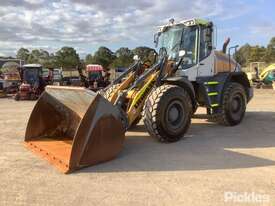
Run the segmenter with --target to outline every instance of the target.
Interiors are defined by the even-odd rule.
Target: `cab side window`
[[[211,45],[212,43],[210,39],[211,39],[211,37],[207,37],[208,29],[206,28],[201,28],[200,39],[200,48],[199,59],[200,61],[204,59],[210,55],[211,51]]]
[[[185,64],[183,66],[182,64],[182,69],[186,69],[191,67],[197,63],[196,52],[196,43],[197,31],[197,27],[187,27],[184,31],[182,37],[181,49],[186,51],[186,56],[185,54],[184,60]]]

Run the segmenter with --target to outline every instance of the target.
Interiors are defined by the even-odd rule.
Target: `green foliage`
[[[151,48],[147,47],[138,47],[132,50],[126,47],[119,48],[115,53],[106,47],[101,47],[93,54],[88,54],[84,60],[80,60],[79,56],[74,48],[70,47],[63,47],[58,51],[54,54],[50,54],[48,51],[40,49],[35,49],[31,51],[24,48],[20,48],[17,53],[17,58],[21,59],[25,61],[25,63],[37,63],[49,68],[61,67],[64,69],[73,69],[77,67],[85,68],[85,64],[98,64],[102,65],[105,69],[121,67],[128,67],[132,64],[134,55],[138,55],[144,62],[149,61],[154,64],[155,56],[155,50]]]
[[[248,61],[250,57],[251,50],[251,46],[248,44],[246,44],[240,48],[235,54],[235,58],[239,64],[242,64],[240,65],[244,66],[248,64]]]
[[[41,63],[44,67],[49,68],[55,68],[56,66],[56,61],[55,56],[54,54],[50,54],[47,58],[43,59]]]
[[[259,62],[264,61],[264,58],[266,50],[265,47],[262,47],[256,46],[251,48],[251,52],[249,58],[249,62]]]
[[[239,49],[235,54],[235,57],[238,63],[239,63],[243,66],[248,66],[249,63],[254,62],[259,62],[274,63],[275,61],[275,37],[273,37],[270,41],[266,48],[262,46],[257,45],[255,46],[251,46],[248,44],[246,44]]]
[[[64,47],[62,48],[56,52],[55,57],[55,62],[56,66],[61,67],[64,69],[70,69],[78,67],[80,64],[80,60],[79,56],[74,48],[70,47]]]
[[[127,47],[123,47],[119,49],[115,52],[116,58],[113,62],[112,65],[112,67],[116,68],[120,67],[124,67],[124,68],[128,67],[132,64],[133,60],[133,56],[134,56],[133,52],[128,48]]]
[[[274,63],[275,61],[275,37],[273,37],[270,41],[267,47],[266,51],[265,56],[264,58],[267,63]]]
[[[17,51],[16,58],[23,60],[24,62],[28,62],[27,61],[30,54],[29,50],[24,48],[21,48]]]
[[[85,63],[88,64],[92,64],[93,60],[93,56],[90,54],[88,54],[85,59]]]
[[[114,68],[123,67],[125,68],[130,66],[133,62],[133,57],[134,55],[138,55],[141,59],[143,61],[149,61],[154,64],[155,56],[155,50],[151,48],[147,47],[138,47],[132,50],[126,47],[123,47],[119,48],[114,54],[112,51],[105,47],[100,47],[95,53],[94,55],[88,54],[85,59],[85,63],[88,64],[99,64],[103,66],[104,68],[108,69],[109,67]]]
[[[141,59],[141,60],[145,62],[146,61],[151,61],[149,62],[154,63],[155,57],[155,53],[156,53],[154,49],[147,47],[138,47],[134,49],[133,52],[134,55],[138,55]]]
[[[103,66],[103,68],[108,69],[108,68],[110,65],[115,59],[116,58],[114,53],[109,49],[106,47],[100,47],[95,53],[93,56],[89,55],[87,55],[86,59],[86,63],[95,64],[99,64]]]
[[[36,49],[35,50],[31,50],[33,51],[29,54],[27,61],[27,62],[31,64],[32,63],[38,63],[43,65],[47,60],[48,62],[48,60],[50,56],[48,52],[44,50],[40,49],[41,50]]]
[[[16,57],[19,59],[24,60],[25,63],[35,63],[43,65],[45,67],[54,67],[55,65],[55,58],[53,54],[49,54],[49,52],[45,50],[39,49],[35,49],[30,52],[29,50],[24,48],[20,48],[17,52],[17,53]]]

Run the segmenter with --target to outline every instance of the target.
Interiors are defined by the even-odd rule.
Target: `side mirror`
[[[179,53],[179,57],[181,57],[185,56],[186,52],[185,50],[180,50]]]
[[[134,55],[133,60],[136,61],[140,60],[139,56],[138,55]]]
[[[174,64],[173,72],[176,72],[177,71],[179,67],[182,63],[184,59],[185,54],[186,56],[186,51],[184,50],[180,50],[178,55],[179,57],[178,63],[177,61],[175,65]]]

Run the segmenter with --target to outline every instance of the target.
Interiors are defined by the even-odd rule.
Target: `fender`
[[[190,96],[192,103],[193,109],[195,110],[197,106],[195,95],[195,91],[193,86],[191,82],[186,78],[188,77],[183,77],[177,76],[179,77],[170,77],[163,80],[162,82],[165,83],[173,85],[176,85],[181,87],[185,89]]]
[[[253,89],[248,79],[247,75],[243,72],[233,72],[231,73],[227,73],[228,76],[227,76],[225,84],[228,82],[236,82],[242,85],[243,85],[244,88],[246,92],[247,98],[248,103],[252,98],[253,96]]]
[[[196,82],[201,86],[198,88],[202,88],[199,91],[202,96],[204,99],[204,103],[208,108],[213,110],[216,114],[220,112],[220,107],[216,107],[221,104],[223,99],[224,91],[227,86],[230,82],[236,82],[240,84],[244,87],[247,98],[247,102],[248,102],[252,99],[253,95],[253,88],[252,88],[246,75],[244,72],[223,72],[213,76],[199,77],[197,77]],[[209,90],[213,92],[217,93],[217,96],[208,96]],[[218,84],[213,85],[209,87],[206,83],[210,83],[213,82],[218,82]]]

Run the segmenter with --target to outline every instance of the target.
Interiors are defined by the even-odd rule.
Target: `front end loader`
[[[173,21],[166,25],[160,27],[159,31],[155,36],[155,42],[159,49],[158,59],[154,65],[146,69],[141,69],[139,60],[103,91],[97,94],[84,88],[54,87],[47,87],[34,108],[28,123],[25,138],[25,144],[33,151],[46,159],[65,174],[80,168],[93,165],[113,159],[121,151],[125,137],[125,132],[135,125],[142,118],[148,133],[159,141],[167,143],[175,142],[183,138],[191,123],[191,118],[198,106],[205,108],[208,117],[224,125],[231,126],[237,125],[243,120],[247,104],[253,95],[253,91],[245,73],[241,72],[240,67],[230,55],[230,50],[237,47],[231,47],[228,55],[226,52],[229,41],[224,44],[223,51],[217,51],[214,46],[214,27],[212,22],[199,19],[193,19],[177,23]]]

